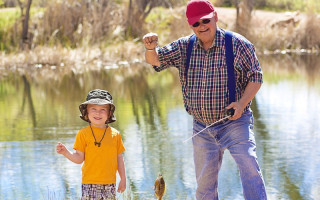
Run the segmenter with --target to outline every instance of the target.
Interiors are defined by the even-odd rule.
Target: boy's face
[[[110,118],[112,113],[110,111],[110,105],[102,105],[88,104],[87,106],[88,116],[89,120],[93,126],[101,128],[105,128],[105,122]]]

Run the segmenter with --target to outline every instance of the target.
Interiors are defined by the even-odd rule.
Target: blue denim
[[[220,124],[207,128],[207,129],[193,138],[194,159],[197,182],[196,200],[218,200],[218,175],[222,162],[224,150],[228,149],[236,162],[239,169],[242,185],[244,197],[247,200],[265,200],[267,199],[265,187],[262,175],[257,161],[255,140],[253,130],[253,117],[251,111],[247,111],[238,119],[233,121],[229,120]],[[206,126],[194,120],[193,125],[193,135],[205,128]]]

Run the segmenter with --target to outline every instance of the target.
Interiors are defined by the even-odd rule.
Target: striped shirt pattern
[[[191,56],[187,77],[185,67],[186,62],[187,46],[191,36],[183,37],[163,47],[157,47],[160,62],[161,66],[154,66],[154,69],[159,72],[169,67],[176,67],[179,71],[180,82],[182,86],[184,105],[188,113],[192,115],[194,119],[205,124],[210,124],[226,116],[226,108],[229,103],[229,93],[227,83],[227,68],[225,54],[225,31],[217,26],[215,41],[212,46],[206,51],[201,45],[197,37],[195,40]],[[237,33],[233,33],[233,41],[234,63],[236,83],[236,101],[240,99],[249,81],[262,83],[262,71],[256,55],[254,46],[246,39]],[[246,106],[245,110],[249,109],[251,102]]]

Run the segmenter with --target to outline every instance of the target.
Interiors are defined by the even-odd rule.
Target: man
[[[235,160],[240,171],[244,198],[250,200],[262,200],[267,199],[263,178],[257,161],[255,140],[253,130],[253,117],[250,107],[251,101],[258,91],[262,83],[262,71],[256,56],[254,46],[247,40],[238,34],[234,33],[232,39],[232,44],[234,59],[234,67],[235,90],[235,101],[229,103],[228,77],[225,52],[225,31],[217,26],[218,16],[209,0],[192,0],[188,2],[186,13],[188,23],[196,36],[190,57],[189,67],[187,67],[187,50],[191,36],[183,37],[163,47],[158,47],[158,36],[154,33],[148,33],[143,38],[146,50],[145,54],[146,62],[154,66],[155,71],[160,71],[171,66],[178,68],[181,83],[185,108],[189,114],[193,116],[193,139],[194,156],[197,184],[196,199],[201,200],[218,200],[218,174],[221,166],[224,150],[228,149]],[[234,114],[228,118],[226,113],[226,109],[234,109]]]

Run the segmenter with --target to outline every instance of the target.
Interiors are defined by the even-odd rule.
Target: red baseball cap
[[[213,10],[214,12],[214,8],[212,4],[209,0],[192,0],[188,2],[186,12],[186,16],[190,25],[192,25],[201,19],[205,19],[212,18],[214,15]]]

